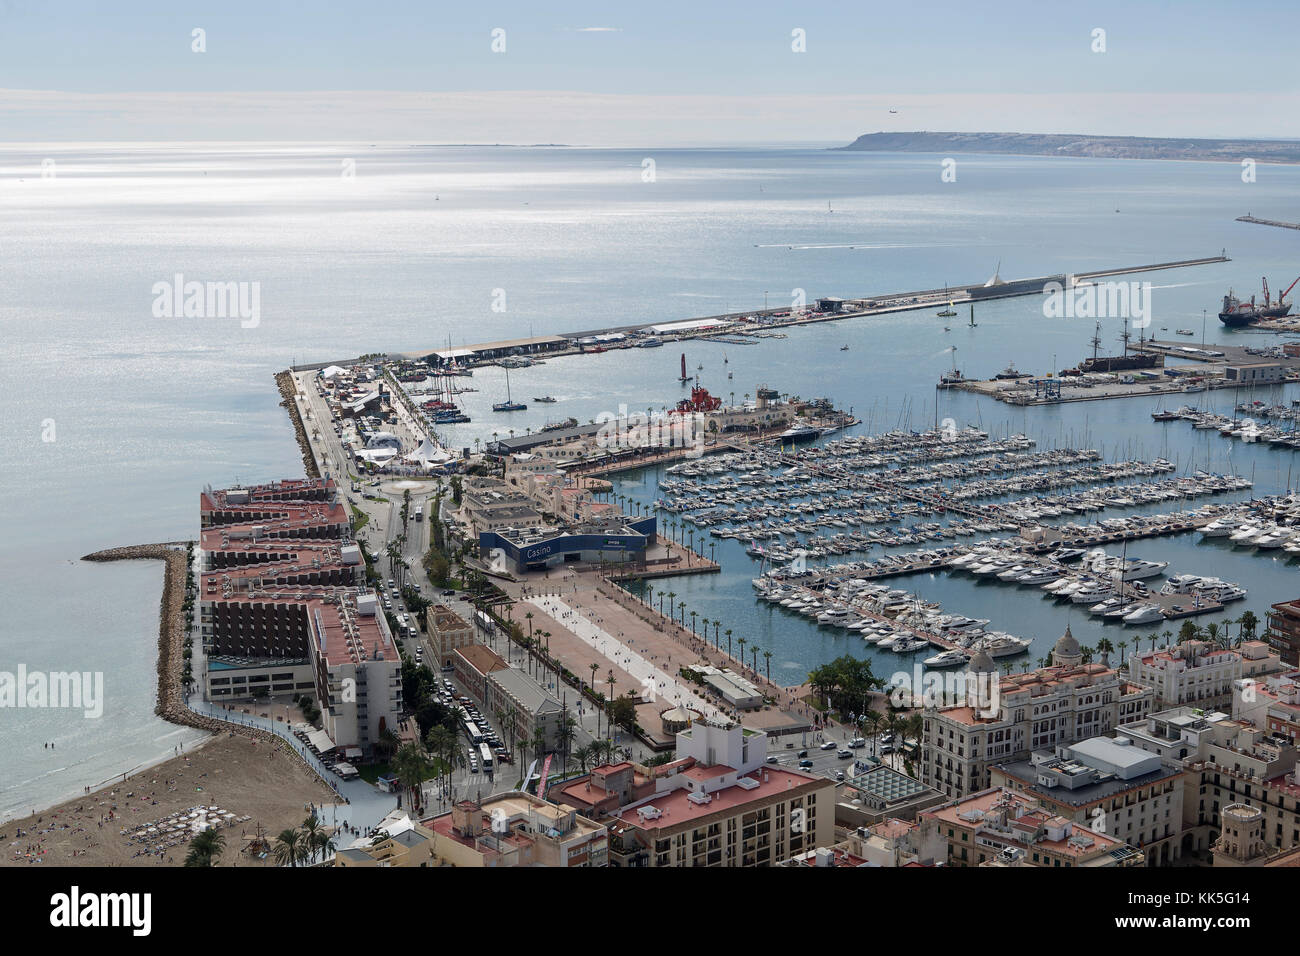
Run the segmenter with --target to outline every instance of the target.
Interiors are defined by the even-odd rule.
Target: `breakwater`
[[[287,409],[293,425],[303,461],[306,477],[319,478],[320,474],[295,398],[297,391],[292,374],[286,370],[276,374],[275,378],[282,397],[281,405]]]

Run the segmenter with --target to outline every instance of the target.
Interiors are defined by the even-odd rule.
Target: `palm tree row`
[[[314,864],[318,857],[325,858],[335,847],[333,837],[313,814],[307,818],[299,828],[287,828],[277,835],[272,852],[272,857],[278,865],[296,867],[302,865]]]

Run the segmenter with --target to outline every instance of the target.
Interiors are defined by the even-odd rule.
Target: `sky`
[[[1286,52],[1300,25],[1300,3],[1269,0],[1243,5],[1222,2],[1021,2],[699,2],[584,3],[301,2],[228,0],[220,3],[0,0],[0,139],[7,142],[256,140],[341,142],[552,143],[599,146],[842,143],[875,130],[973,130],[1224,137],[1300,137],[1300,77]]]

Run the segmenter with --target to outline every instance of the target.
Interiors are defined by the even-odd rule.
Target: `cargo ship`
[[[1240,327],[1249,325],[1262,319],[1282,318],[1291,312],[1291,304],[1285,301],[1286,297],[1300,280],[1299,276],[1286,290],[1280,293],[1276,302],[1271,301],[1267,280],[1263,279],[1263,292],[1264,300],[1262,305],[1256,303],[1256,299],[1253,295],[1249,302],[1243,302],[1235,296],[1232,289],[1224,296],[1221,312],[1217,316],[1228,327]]]

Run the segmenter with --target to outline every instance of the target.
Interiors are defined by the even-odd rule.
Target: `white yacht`
[[[1127,625],[1147,624],[1162,621],[1164,616],[1160,606],[1153,604],[1139,604],[1131,607],[1131,611],[1123,616],[1123,622]]]
[[[949,649],[924,660],[923,664],[928,667],[935,668],[958,666],[966,664],[970,658],[965,652],[959,649]]]
[[[930,646],[930,642],[923,638],[913,635],[906,635],[892,642],[890,649],[896,653],[904,654],[914,652]]]
[[[819,613],[816,619],[819,624],[835,624],[844,623],[848,621],[850,614],[849,609],[842,607],[833,607]]]
[[[1239,529],[1242,525],[1242,519],[1231,516],[1224,516],[1209,523],[1201,529],[1203,537],[1210,538],[1225,537]]]

